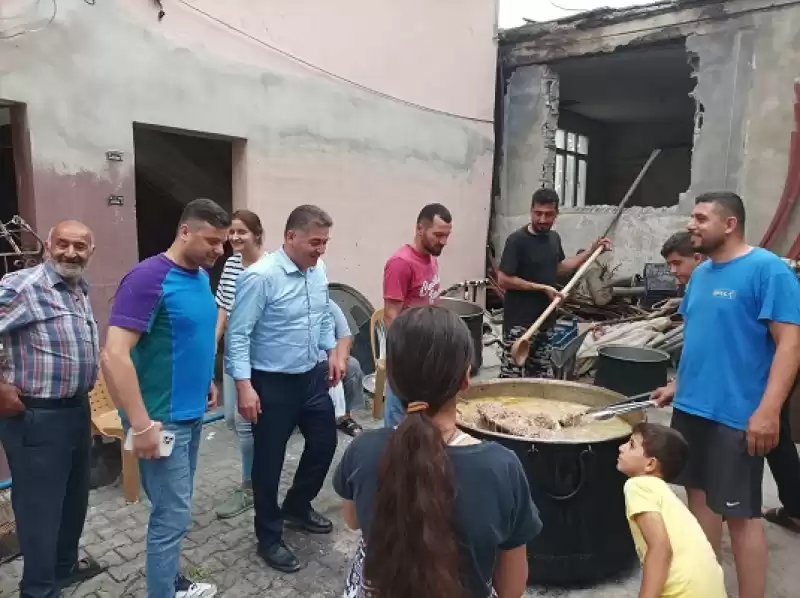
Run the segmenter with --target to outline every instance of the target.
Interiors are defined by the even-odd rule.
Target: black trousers
[[[252,474],[255,514],[255,532],[261,549],[266,549],[282,539],[283,512],[301,516],[305,515],[321,489],[333,458],[337,442],[335,414],[327,383],[327,364],[321,363],[308,372],[301,374],[286,374],[252,371],[251,382],[260,399],[261,411],[257,423],[253,424],[254,454]],[[291,487],[285,497],[282,508],[278,506],[278,492],[287,443],[296,425],[305,438],[305,446]]]
[[[12,477],[12,504],[16,520],[17,532],[24,561],[24,569],[21,584],[21,598],[59,598],[58,580],[69,576],[78,559],[78,548],[86,517],[89,492],[91,439],[89,401],[85,395],[79,398],[59,401],[62,407],[54,408],[28,407],[25,412],[15,417],[0,419],[0,438],[7,455]]]
[[[790,422],[790,401],[787,400],[782,409],[780,417],[780,432],[778,444],[766,457],[769,466],[777,486],[779,499],[786,513],[794,518],[800,518],[800,459],[795,445],[792,441],[792,436]]]

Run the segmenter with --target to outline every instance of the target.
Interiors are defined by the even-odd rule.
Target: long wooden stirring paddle
[[[563,301],[563,297],[556,297],[545,311],[522,336],[512,346],[511,355],[517,366],[522,366],[526,361],[530,348],[530,340],[550,315],[558,306]],[[608,225],[602,237],[607,237],[616,226],[629,200],[653,162],[660,153],[661,149],[654,149],[621,201],[614,216]],[[569,282],[562,290],[564,298],[580,280],[586,271],[603,251],[602,245],[593,252],[590,257],[578,270]]]
[[[597,258],[604,250],[604,246],[598,246],[588,259],[584,262],[566,285],[561,291],[562,294],[554,299],[545,310],[526,332],[512,345],[511,351],[511,355],[517,365],[522,366],[526,361],[530,348],[530,340],[552,313],[570,292],[575,285],[579,282],[584,274]]]

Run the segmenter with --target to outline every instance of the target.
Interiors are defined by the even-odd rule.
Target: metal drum
[[[663,351],[647,347],[627,346],[608,346],[598,349],[597,371],[594,381],[595,385],[629,396],[641,394],[663,386],[667,383],[668,371],[671,361],[670,355]]]
[[[628,436],[586,442],[558,439],[529,439],[490,431],[458,423],[461,427],[473,436],[499,443],[516,452],[526,472],[532,497],[539,510],[543,526],[542,533],[528,546],[529,584],[560,585],[590,584],[613,577],[635,566],[637,560],[626,515],[623,491],[626,476],[617,470],[618,447]],[[516,380],[493,380],[474,384],[462,399],[485,402],[502,397],[534,397],[547,400],[566,401],[591,406],[603,406],[623,400],[623,396],[603,388],[559,380],[520,379]],[[632,425],[644,420],[644,414],[639,412],[622,416]]]
[[[462,319],[469,329],[472,339],[474,348],[471,375],[478,374],[483,363],[483,321],[484,311],[482,307],[474,303],[457,299],[443,297],[440,300],[440,304],[454,312]]]

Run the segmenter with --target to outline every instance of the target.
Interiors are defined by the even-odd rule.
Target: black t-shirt
[[[459,539],[468,568],[464,582],[474,598],[486,598],[491,595],[491,586],[498,551],[513,549],[527,544],[539,534],[542,526],[537,509],[532,500],[526,476],[519,460],[513,452],[494,442],[483,442],[479,444],[448,446],[447,451],[453,467],[456,485],[456,522]],[[383,428],[363,433],[353,440],[335,471],[333,482],[336,492],[344,499],[354,501],[358,521],[366,541],[369,536],[374,510],[381,458],[393,429]]]
[[[554,287],[557,281],[559,263],[566,259],[560,237],[556,231],[534,234],[526,226],[511,234],[507,239],[499,267],[502,272],[509,276],[515,276],[527,281]],[[507,290],[504,297],[504,309],[503,328],[506,333],[513,327],[518,326],[529,328],[549,305],[550,300],[544,292]],[[546,324],[551,326],[556,318],[555,312]]]

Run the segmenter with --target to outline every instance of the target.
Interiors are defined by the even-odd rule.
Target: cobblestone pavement
[[[278,598],[292,595],[313,598],[341,596],[345,575],[359,534],[347,530],[341,517],[340,502],[328,481],[315,504],[316,508],[335,522],[335,533],[325,536],[307,535],[287,530],[283,537],[305,565],[299,573],[292,575],[278,573],[266,567],[256,554],[252,511],[235,518],[223,521],[216,518],[214,509],[241,480],[236,435],[221,421],[205,427],[196,480],[192,526],[183,545],[184,572],[195,581],[208,581],[219,586],[219,596],[228,597],[268,596]],[[146,594],[143,572],[148,508],[146,501],[130,505],[126,504],[119,484],[92,491],[82,543],[84,551],[109,568],[105,573],[65,591],[64,598],[144,598]],[[0,598],[16,595],[22,565],[21,558],[0,567]],[[282,483],[282,492],[288,488],[302,452],[303,438],[296,433],[289,442]],[[530,590],[528,596],[597,596],[596,589],[565,594],[560,591]],[[349,440],[341,435],[334,463],[338,461]],[[366,416],[360,419],[364,426],[375,426],[374,421]]]
[[[284,538],[305,565],[296,575],[280,574],[266,567],[256,555],[251,512],[230,520],[219,521],[213,510],[239,482],[240,468],[235,435],[222,421],[205,427],[196,482],[193,523],[183,547],[184,572],[196,581],[209,581],[218,585],[222,597],[270,596],[276,598],[293,595],[314,598],[340,596],[345,575],[358,535],[346,529],[342,520],[339,500],[328,482],[315,503],[316,508],[335,522],[335,532],[327,536],[309,536],[287,530]],[[143,570],[148,509],[146,502],[126,506],[119,484],[93,491],[83,539],[84,550],[109,568],[102,575],[65,591],[64,597],[119,598],[146,597]],[[768,598],[796,598],[800,575],[795,560],[800,544],[797,537],[773,526],[767,526],[770,549],[770,588]],[[525,595],[571,598],[633,598],[638,595],[639,575],[637,571],[622,579],[597,587],[573,590],[530,588]],[[23,562],[18,559],[0,567],[0,597],[15,596]],[[302,450],[302,438],[297,434],[290,440],[282,483],[283,491],[289,486]],[[725,566],[730,590],[735,588],[730,549],[725,545]],[[768,475],[765,481],[765,503],[771,506],[776,504],[774,484]],[[341,435],[335,463],[348,443]],[[365,415],[361,420],[365,426],[377,425]]]

